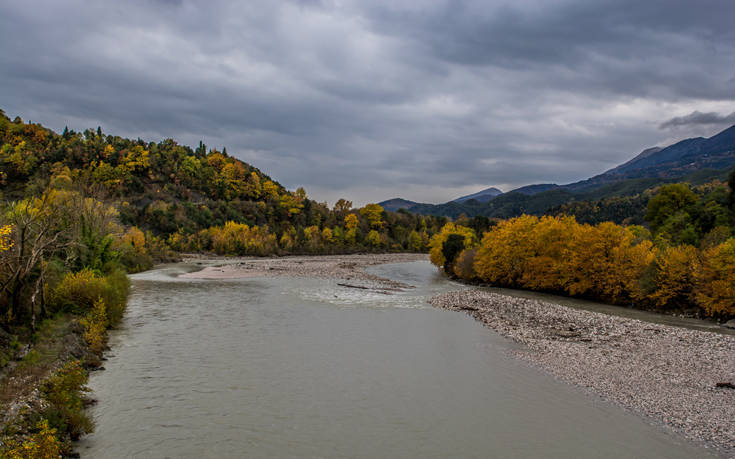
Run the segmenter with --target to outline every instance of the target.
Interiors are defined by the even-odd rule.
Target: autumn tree
[[[723,243],[704,251],[702,258],[702,266],[695,276],[695,297],[709,316],[719,316],[724,317],[735,316],[735,238],[732,238]]]
[[[342,215],[348,212],[352,209],[352,201],[350,201],[340,198],[335,204],[333,208],[333,211],[338,214]]]
[[[700,268],[697,250],[694,246],[686,245],[668,247],[657,256],[654,266],[655,267],[654,288],[647,296],[660,307],[673,305],[678,306],[683,306],[690,304],[695,277]]]
[[[379,229],[383,227],[384,224],[383,217],[384,208],[378,204],[370,203],[372,204],[368,204],[359,210],[360,214],[368,221],[371,228],[375,229]]]
[[[437,266],[444,266],[447,261],[444,252],[444,245],[451,235],[457,235],[462,238],[463,244],[465,248],[470,248],[477,244],[477,238],[474,232],[471,228],[460,226],[450,222],[444,225],[439,232],[432,237],[429,243],[429,247],[430,259],[433,264]]]
[[[5,214],[5,220],[12,229],[12,238],[7,250],[0,252],[0,306],[4,315],[4,322],[10,322],[25,312],[22,310],[24,293],[30,295],[30,308],[31,326],[35,325],[38,304],[43,308],[43,289],[46,257],[68,245],[67,231],[72,223],[62,214],[65,210],[56,191],[49,191],[39,198],[28,199],[12,204]]]

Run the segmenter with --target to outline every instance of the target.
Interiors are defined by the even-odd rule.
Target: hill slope
[[[89,129],[81,133],[68,130],[58,134],[38,124],[25,123],[18,117],[12,121],[0,110],[0,195],[6,202],[40,195],[47,189],[70,191],[103,200],[116,208],[118,222],[127,227],[137,227],[158,237],[178,250],[211,250],[231,254],[326,253],[366,250],[423,250],[430,236],[442,226],[445,219],[387,212],[375,205],[353,210],[350,201],[339,200],[333,209],[307,198],[304,189],[290,191],[255,167],[216,149],[209,149],[202,143],[195,149],[181,145],[171,139],[155,142],[128,139]],[[0,208],[8,203],[0,201]]]

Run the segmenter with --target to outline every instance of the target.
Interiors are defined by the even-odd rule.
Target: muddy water
[[[542,374],[506,355],[514,344],[488,330],[465,314],[430,308],[425,299],[437,293],[463,287],[445,280],[426,262],[376,266],[373,271],[417,287],[395,296],[338,287],[337,281],[281,278],[220,281],[181,280],[175,276],[188,268],[173,266],[132,277],[134,289],[122,327],[111,336],[112,351],[104,371],[93,374],[90,384],[100,402],[92,410],[98,429],[80,444],[81,456],[98,458],[231,457],[373,457],[624,458],[678,458],[707,457],[708,452],[619,409]]]

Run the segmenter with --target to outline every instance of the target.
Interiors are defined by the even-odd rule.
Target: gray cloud
[[[721,115],[716,112],[710,112],[704,113],[697,111],[695,111],[687,115],[672,118],[662,123],[659,128],[663,129],[687,126],[685,127],[701,125],[730,125],[735,124],[735,112],[731,113],[728,115]]]
[[[725,0],[592,1],[588,0],[493,2],[474,0],[341,0],[246,1],[136,0],[130,2],[30,0],[0,4],[0,109],[59,129],[102,126],[106,132],[154,140],[170,137],[194,146],[200,139],[254,164],[289,187],[304,186],[315,199],[333,201],[344,195],[359,203],[398,196],[420,201],[444,201],[491,185],[505,189],[535,182],[569,182],[596,174],[625,161],[644,148],[677,140],[680,135],[713,135],[721,122],[694,122],[735,108],[735,31],[731,25],[735,4]],[[658,128],[678,126],[675,133]],[[674,113],[693,113],[673,120]]]

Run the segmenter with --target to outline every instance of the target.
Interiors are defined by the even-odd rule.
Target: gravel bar
[[[183,275],[180,277],[203,279],[231,279],[255,277],[271,277],[276,276],[331,279],[349,281],[349,287],[373,289],[399,289],[412,288],[412,286],[368,273],[363,270],[369,266],[392,263],[423,261],[429,260],[426,254],[402,253],[392,254],[364,254],[321,256],[301,256],[273,258],[237,258],[223,259],[221,263],[216,263],[212,266],[207,266],[201,270]],[[186,263],[201,263],[200,259],[194,257],[183,260]]]
[[[543,301],[514,297],[478,290],[444,293],[429,300],[434,307],[466,312],[500,334],[524,345],[524,349],[512,351],[517,356],[563,381],[582,387],[603,398],[673,429],[689,439],[713,448],[726,457],[735,457],[735,390],[727,385],[735,383],[735,337],[651,323],[571,308]]]

